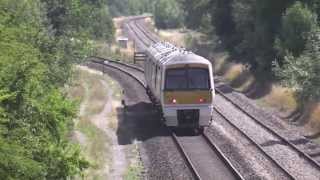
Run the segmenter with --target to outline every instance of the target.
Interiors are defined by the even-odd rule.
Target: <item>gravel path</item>
[[[105,81],[101,80],[99,81],[108,89],[107,93],[108,95],[106,103],[104,106],[103,110],[92,118],[90,120],[100,129],[105,132],[106,135],[111,139],[112,145],[112,163],[111,174],[109,174],[110,179],[117,179],[121,180],[127,168],[127,161],[125,157],[124,146],[118,144],[117,138],[116,134],[113,129],[109,128],[108,123],[108,121],[111,121],[110,116],[112,112],[113,104],[112,105],[113,100],[113,96],[114,92],[113,92],[112,88],[108,88],[108,84]],[[108,170],[108,165],[106,165],[106,170]],[[109,146],[109,144],[106,145]]]

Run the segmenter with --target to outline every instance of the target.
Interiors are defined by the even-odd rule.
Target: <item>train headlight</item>
[[[206,101],[207,100],[203,98],[199,98],[199,103],[205,103]]]
[[[177,102],[177,101],[174,97],[171,102],[173,103],[171,104],[176,104]]]

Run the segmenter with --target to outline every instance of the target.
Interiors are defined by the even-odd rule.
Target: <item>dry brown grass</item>
[[[69,96],[81,102],[86,98],[90,100],[86,103],[85,114],[95,114],[100,112],[103,110],[105,102],[107,101],[107,90],[103,85],[101,81],[101,80],[105,80],[104,79],[100,72],[97,72],[89,69],[85,67],[77,66],[75,72],[75,77],[73,81],[73,86],[70,87],[68,91]]]
[[[244,91],[248,90],[253,83],[255,83],[255,79],[253,75],[248,70],[245,65],[238,63],[228,62],[229,55],[226,53],[216,53],[214,57],[213,68],[214,72],[218,75],[223,77],[223,79],[229,83],[232,87],[239,91],[245,92]]]
[[[176,45],[176,46],[185,47],[186,45],[185,38],[186,40],[187,33],[182,33],[180,29],[171,29],[169,30],[160,30],[159,29],[158,34],[161,38],[162,39]]]
[[[134,43],[131,41],[129,41],[128,44],[128,48],[122,48],[116,43],[110,44],[112,45],[102,42],[96,42],[96,46],[95,46],[97,50],[96,55],[100,57],[107,58],[116,59],[128,62],[132,62],[133,60],[133,55],[135,50]]]
[[[214,59],[213,64],[213,69],[215,74],[219,74],[219,75],[224,73],[229,66],[229,63],[227,62],[227,58],[230,56],[226,53],[217,53],[211,58]]]
[[[76,130],[82,133],[86,137],[84,143],[80,144],[83,154],[89,161],[92,166],[83,173],[84,179],[106,179],[105,174],[109,171],[107,166],[112,162],[111,151],[109,144],[111,144],[111,140],[104,131],[100,129],[91,121],[94,114],[100,112],[103,108],[107,99],[107,89],[103,86],[102,82],[104,79],[101,72],[96,71],[83,66],[76,66],[72,86],[67,90],[71,97],[76,98],[74,99],[80,98],[81,100],[82,106],[84,106],[83,113],[78,114],[81,116],[75,121],[76,126]]]
[[[228,62],[227,58],[229,58],[228,54],[224,53],[216,54],[214,58],[215,59],[214,64],[214,70],[217,74],[221,76],[234,87],[237,91],[244,91],[248,90],[255,81],[255,77],[251,74],[243,64],[237,63]],[[258,101],[260,105],[261,105],[278,109],[281,112],[289,112],[294,111],[297,107],[297,103],[293,91],[287,88],[282,87],[278,85],[272,85],[271,91],[260,99]]]
[[[310,110],[310,116],[309,116],[307,121],[308,123],[307,122],[307,127],[312,131],[316,133],[318,133],[320,130],[320,103],[315,103],[311,105]],[[318,138],[320,144],[320,137],[319,139]]]
[[[150,31],[154,33],[158,32],[157,31],[157,29],[155,27],[155,23],[153,19],[154,18],[148,17],[150,18],[145,18],[144,21],[145,27]]]
[[[121,107],[121,105],[119,101],[113,101],[112,104],[112,112],[109,117],[108,126],[110,128],[114,130],[118,129],[118,125],[117,108]]]
[[[171,29],[163,30],[155,29],[154,20],[151,18],[147,18],[144,20],[147,28],[151,31],[157,34],[161,39],[169,42],[176,45],[176,46],[185,47],[186,45],[185,39],[188,34],[187,32],[183,32],[182,29]]]
[[[230,66],[230,67],[224,75],[224,76],[226,80],[231,82],[232,81],[233,81],[244,72],[245,69],[243,65],[239,64],[234,64]]]
[[[81,84],[73,84],[68,88],[67,93],[68,91],[68,97],[70,97],[72,99],[80,102],[83,101],[83,97],[85,96],[85,87]]]
[[[89,100],[87,106],[86,110],[88,114],[96,114],[102,111],[104,107],[105,103],[108,99],[107,92],[107,90],[100,81],[96,80],[93,80],[88,88],[90,89],[90,93],[89,97],[90,101]]]
[[[109,44],[103,41],[96,41],[95,44],[95,48],[97,49],[96,56],[102,57],[105,58],[117,59],[122,61],[131,62],[133,61],[133,57],[135,50],[135,45],[133,41],[128,41],[127,48],[123,48],[116,42]],[[118,17],[113,19],[113,20],[115,27],[116,32],[115,35],[115,40],[120,37],[126,36],[125,35],[121,28],[121,24],[122,24],[125,17]]]
[[[85,95],[85,88],[82,83],[81,78],[81,71],[80,73],[79,69],[75,68],[73,71],[74,73],[72,77],[72,83],[67,86],[65,90],[67,93],[68,97],[74,100],[76,100],[80,102],[82,102]]]
[[[297,108],[298,104],[295,98],[294,92],[291,89],[282,87],[278,85],[273,85],[272,88],[271,92],[262,98],[260,99],[266,106],[278,109],[281,112],[286,112],[284,113],[291,112],[292,112]]]
[[[104,179],[107,177],[104,177],[106,172],[102,172],[103,169],[109,169],[111,168],[106,168],[105,166],[111,163],[112,159],[111,154],[111,150],[109,145],[106,144],[111,144],[111,141],[105,133],[100,129],[95,126],[89,119],[89,117],[81,117],[78,122],[77,125],[77,129],[83,133],[84,133],[88,140],[87,140],[85,145],[81,145],[83,146],[82,148],[84,152],[85,157],[90,161],[91,165],[91,167],[84,172],[84,178],[87,179]]]

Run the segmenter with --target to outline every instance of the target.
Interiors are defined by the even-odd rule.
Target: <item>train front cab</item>
[[[189,63],[187,64],[168,66],[165,71],[163,85],[164,89],[162,99],[163,103],[163,107],[162,107],[166,125],[170,127],[189,128],[197,128],[202,129],[210,124],[212,116],[212,111],[213,107],[212,103],[214,96],[214,86],[212,76],[212,69],[210,64],[191,64]]]

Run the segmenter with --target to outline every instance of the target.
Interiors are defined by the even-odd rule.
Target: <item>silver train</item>
[[[147,86],[147,93],[151,96],[154,103],[157,104],[162,113],[166,125],[170,127],[187,128],[195,128],[202,132],[204,127],[209,125],[212,119],[213,103],[212,103],[215,95],[212,68],[212,66],[210,61],[202,57],[175,46],[166,42],[159,42],[149,47],[146,51],[147,56],[144,67]]]

